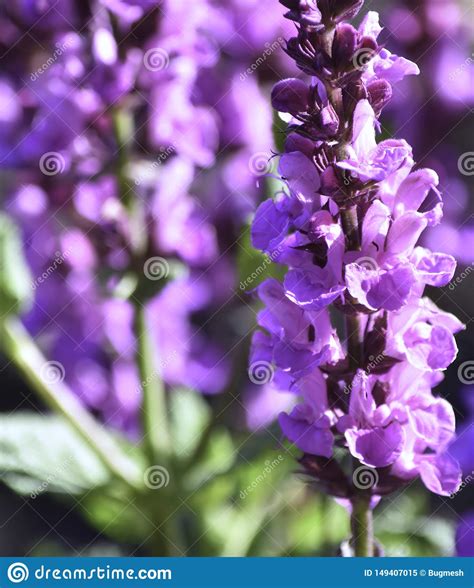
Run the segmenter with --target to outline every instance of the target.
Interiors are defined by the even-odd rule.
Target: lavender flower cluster
[[[287,269],[283,282],[269,278],[256,289],[264,305],[257,318],[260,329],[253,335],[251,363],[265,362],[274,369],[273,390],[292,393],[300,399],[289,413],[282,412],[278,419],[284,435],[302,451],[301,465],[331,495],[350,500],[361,486],[344,470],[348,458],[374,472],[372,483],[364,489],[372,496],[372,502],[419,477],[430,491],[444,496],[454,493],[462,480],[459,466],[448,450],[456,432],[452,405],[432,392],[458,351],[453,335],[464,327],[456,317],[441,310],[423,294],[426,286],[444,287],[451,280],[456,266],[454,257],[416,245],[423,231],[441,222],[443,205],[436,173],[430,169],[416,169],[411,147],[404,139],[375,140],[381,129],[380,114],[392,95],[392,86],[408,75],[419,74],[416,64],[392,53],[378,40],[382,30],[377,12],[368,12],[357,29],[345,22],[358,14],[363,0],[279,0],[288,10],[286,17],[296,23],[297,35],[288,41],[286,51],[306,77],[281,80],[273,89],[272,105],[288,122],[288,133],[278,166],[281,188],[276,195],[259,206],[252,227],[252,244]],[[346,317],[345,347],[342,341],[339,317]]]

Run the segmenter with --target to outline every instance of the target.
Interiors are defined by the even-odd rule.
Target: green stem
[[[120,198],[125,207],[128,209],[133,205],[134,196],[134,192],[129,184],[127,174],[129,143],[132,136],[133,128],[133,121],[129,113],[125,110],[117,107],[112,110],[112,116],[113,130],[117,146],[116,160],[116,173],[118,184]]]
[[[363,343],[361,333],[360,318],[358,314],[346,315],[346,331],[347,351],[350,369],[354,372],[362,366],[363,354]]]
[[[351,524],[353,549],[355,557],[372,557],[374,553],[374,540],[372,511],[370,507],[370,494],[366,491],[355,488],[355,494],[352,500],[352,507]],[[363,335],[361,325],[361,317],[359,313],[346,315],[346,327],[347,353],[351,371],[355,374],[356,370],[362,367],[363,357]],[[360,240],[356,205],[346,209],[341,210],[341,220],[344,233],[346,238],[347,248],[352,251],[360,250]],[[355,460],[353,471],[361,466],[359,461]]]
[[[349,250],[354,251],[360,250],[361,244],[360,246],[359,230],[357,212],[357,206],[352,206],[352,207],[341,210],[341,221],[347,244]]]
[[[134,462],[125,455],[112,437],[90,414],[82,405],[70,389],[62,381],[52,382],[45,382],[41,375],[47,364],[46,358],[41,354],[34,341],[18,319],[10,317],[0,322],[0,330],[3,350],[26,380],[49,407],[64,417],[67,421],[87,443],[110,473],[124,482],[135,490],[142,488],[142,479],[139,469]]]
[[[366,493],[361,493],[352,499],[352,512],[351,519],[352,543],[355,557],[374,557],[374,545],[373,522],[372,510],[370,507],[370,496]]]
[[[120,200],[127,211],[129,222],[129,236],[132,249],[135,254],[139,255],[146,250],[147,242],[147,233],[142,229],[145,225],[145,212],[141,200],[137,197],[136,192],[128,176],[128,168],[130,157],[130,141],[133,136],[133,116],[128,110],[117,107],[112,110],[112,116],[113,130],[117,147],[117,151],[115,161],[115,173],[117,180]]]
[[[166,392],[160,375],[156,368],[157,364],[158,352],[149,334],[146,322],[146,308],[138,301],[135,306],[136,310],[135,321],[135,331],[137,342],[137,362],[139,369],[143,397],[142,406],[144,446],[150,464],[158,464],[169,454],[170,446],[170,438],[167,414]]]

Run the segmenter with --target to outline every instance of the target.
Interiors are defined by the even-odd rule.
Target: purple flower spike
[[[392,86],[405,76],[419,74],[417,65],[377,44],[381,29],[377,12],[368,12],[358,29],[343,20],[356,14],[363,3],[352,1],[321,2],[280,0],[289,10],[286,17],[298,23],[297,35],[288,41],[287,52],[303,72],[312,76],[310,86],[298,79],[286,79],[276,84],[271,97],[275,109],[292,115],[278,168],[283,190],[259,206],[252,227],[253,245],[272,255],[272,260],[286,267],[282,282],[272,279],[260,285],[257,291],[264,305],[258,316],[259,331],[254,335],[252,353],[273,365],[279,383],[278,391],[299,396],[301,401],[277,418],[285,437],[305,454],[299,461],[327,492],[351,501],[354,513],[362,493],[366,505],[376,505],[380,498],[418,477],[430,491],[446,496],[457,490],[461,480],[460,468],[448,449],[455,438],[455,414],[449,403],[432,392],[457,354],[454,335],[464,327],[456,317],[437,308],[424,294],[425,286],[445,286],[452,280],[456,264],[453,257],[418,245],[423,232],[441,222],[443,205],[435,171],[415,168],[411,146],[401,137],[377,141],[380,114],[392,95]],[[354,477],[359,468],[371,468],[375,483],[362,489]],[[341,343],[331,321],[339,313],[346,318],[346,341]],[[344,452],[356,466],[351,480],[346,480]]]

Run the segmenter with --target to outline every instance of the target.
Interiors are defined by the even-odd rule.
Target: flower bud
[[[332,47],[332,55],[334,64],[337,69],[342,69],[343,66],[350,61],[356,49],[358,38],[357,30],[349,24],[344,23],[337,26]]]
[[[272,104],[277,111],[289,113],[293,115],[307,111],[309,104],[309,89],[306,83],[301,80],[294,78],[289,78],[279,81],[273,88],[271,96]]]
[[[308,158],[312,157],[315,146],[314,142],[312,140],[302,136],[299,134],[294,132],[289,134],[285,141],[284,146],[284,151],[287,153],[297,151],[304,153]]]
[[[318,8],[316,0],[280,0],[280,3],[290,10],[285,15],[286,18],[298,22],[307,27],[318,29],[323,28],[321,11]]]
[[[372,82],[367,86],[367,90],[370,102],[375,113],[378,116],[385,105],[392,97],[392,88],[389,82],[383,79],[379,79]]]
[[[326,136],[333,136],[336,134],[339,127],[339,119],[333,107],[329,104],[322,109],[319,115],[319,123],[322,130]]]

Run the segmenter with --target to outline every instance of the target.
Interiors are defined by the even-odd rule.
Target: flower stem
[[[356,492],[352,500],[351,528],[352,532],[352,542],[355,556],[364,557],[372,557],[374,554],[374,544],[372,511],[370,507],[370,494],[366,491],[355,488]],[[354,373],[362,364],[363,344],[360,320],[360,314],[353,314],[346,317],[347,354],[349,359],[349,366]],[[360,465],[359,460],[354,460],[354,472]],[[356,393],[353,389],[352,394]]]
[[[370,494],[366,491],[356,489],[355,495],[352,499],[352,507],[351,524],[353,549],[355,557],[372,557],[374,553],[373,519],[370,504]],[[346,315],[346,328],[347,350],[350,370],[355,374],[356,370],[362,368],[364,342],[362,333],[360,313]],[[360,250],[360,243],[357,214],[357,208],[355,206],[341,210],[341,221],[347,244],[347,248],[352,251]],[[355,459],[354,470],[360,467],[360,463]]]
[[[117,107],[112,109],[112,117],[113,131],[117,147],[115,171],[119,198],[128,214],[128,222],[129,239],[132,250],[136,255],[145,251],[147,243],[147,233],[143,229],[145,222],[145,210],[142,202],[137,196],[135,192],[135,186],[130,182],[128,169],[129,161],[130,142],[133,135],[133,119],[132,114],[125,109]]]
[[[86,442],[110,473],[121,480],[134,490],[140,489],[142,485],[140,471],[137,465],[124,454],[111,435],[98,423],[82,405],[65,383],[61,381],[47,382],[40,376],[47,362],[29,334],[18,319],[10,317],[0,322],[1,341],[3,350],[26,380],[47,405],[57,413],[63,416],[67,421]]]
[[[355,557],[374,557],[373,517],[370,505],[370,496],[366,493],[360,492],[352,501],[351,529],[352,531],[352,544]]]
[[[167,406],[165,389],[159,373],[156,368],[158,353],[151,339],[147,328],[145,307],[140,302],[135,305],[136,310],[135,321],[135,331],[137,342],[137,362],[140,374],[143,397],[142,408],[144,445],[150,464],[160,464],[169,453],[170,447],[170,439],[167,414]]]

